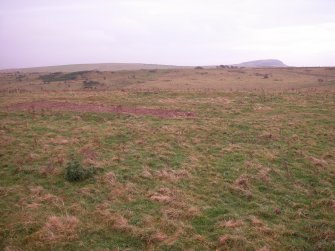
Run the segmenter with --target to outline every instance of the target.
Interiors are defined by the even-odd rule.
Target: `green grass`
[[[265,246],[272,250],[333,250],[335,237],[334,207],[335,203],[335,133],[334,94],[312,93],[262,93],[166,92],[152,93],[130,92],[124,93],[114,92],[109,95],[97,93],[93,98],[85,95],[66,93],[50,93],[43,97],[51,100],[81,102],[95,101],[109,103],[178,109],[195,112],[195,118],[162,119],[149,116],[140,116],[43,111],[33,113],[0,111],[0,249],[19,248],[26,250],[146,250],[183,250],[188,249],[211,250],[218,248],[237,250],[256,250]],[[88,179],[70,184],[64,177],[65,167],[73,154],[78,157],[85,168],[95,166],[97,173]],[[74,216],[78,221],[67,235],[60,235],[55,226],[48,225],[51,216],[56,216],[60,221],[68,216]],[[0,103],[37,99],[34,93],[17,96],[8,94],[0,97]],[[242,223],[234,227],[224,225],[229,221]],[[216,102],[224,97],[231,102],[224,104]],[[48,231],[52,232],[56,238],[46,238]]]

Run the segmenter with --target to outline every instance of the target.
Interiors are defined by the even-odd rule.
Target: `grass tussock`
[[[41,230],[38,231],[37,235],[38,237],[41,241],[49,243],[54,242],[59,242],[70,241],[75,240],[78,236],[77,232],[78,230],[79,220],[74,216],[65,216],[61,217],[55,216],[50,216],[46,221],[45,225],[43,226]]]

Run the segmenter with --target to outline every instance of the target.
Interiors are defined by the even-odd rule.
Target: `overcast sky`
[[[132,62],[186,65],[204,65],[231,64],[249,60],[275,58],[294,66],[335,66],[335,0],[241,0],[237,1],[215,0],[70,0],[0,0],[0,68],[26,67],[77,63]]]

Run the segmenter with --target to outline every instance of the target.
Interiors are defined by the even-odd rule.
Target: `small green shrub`
[[[196,70],[200,70],[205,69],[203,67],[199,66],[195,67]]]
[[[71,160],[67,165],[65,171],[65,179],[71,182],[80,181],[88,178],[94,175],[95,174],[95,170],[94,167],[89,168],[91,169],[86,169],[82,167],[81,163],[77,160]]]
[[[91,81],[85,80],[83,83],[83,88],[86,89],[93,89],[100,85],[101,84],[97,81]]]
[[[40,76],[39,78],[45,83],[55,82],[60,81],[64,81],[75,80],[84,76],[91,71],[79,71],[77,72],[72,72],[68,73],[56,72],[45,75]]]

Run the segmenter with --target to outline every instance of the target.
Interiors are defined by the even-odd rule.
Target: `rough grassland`
[[[141,92],[133,90],[114,91],[2,93],[0,97],[0,250],[229,250],[335,250],[335,94],[333,88],[326,90],[287,91],[279,92],[253,91],[244,92],[172,91]],[[13,111],[6,108],[9,104],[45,100],[59,102],[90,103],[188,111],[194,113],[195,117],[162,118],[151,116],[103,113],[42,110],[30,111]],[[96,171],[92,177],[78,182],[69,182],[64,177],[65,167],[75,157],[86,168],[94,167]]]

